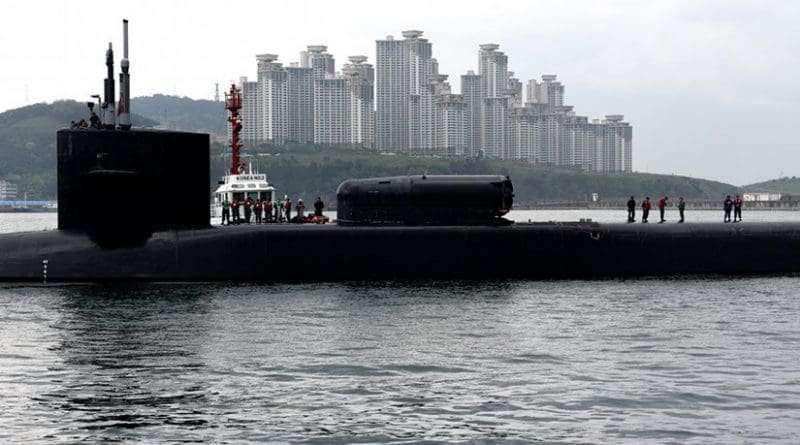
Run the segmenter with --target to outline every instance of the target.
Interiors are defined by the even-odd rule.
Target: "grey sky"
[[[284,64],[299,60],[299,52],[309,44],[326,44],[340,67],[349,55],[364,54],[374,64],[375,40],[408,29],[420,29],[431,42],[442,73],[447,74],[458,92],[458,76],[470,69],[477,71],[477,51],[479,43],[498,43],[509,58],[509,66],[523,82],[554,72],[566,86],[566,102],[591,118],[619,112],[634,126],[634,170],[695,176],[741,184],[782,176],[800,176],[797,128],[799,101],[800,1],[567,1],[364,1],[208,2],[162,1],[88,1],[70,2],[26,1],[5,4],[0,19],[0,85],[0,111],[32,103],[66,98],[82,100],[102,91],[104,52],[109,40],[114,43],[117,67],[121,56],[121,18],[130,19],[132,95],[168,94],[211,99],[216,81],[222,88],[240,75],[255,76],[255,53],[277,53]]]

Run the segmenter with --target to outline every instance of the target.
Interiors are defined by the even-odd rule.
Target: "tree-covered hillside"
[[[294,145],[278,146],[264,145],[245,149],[245,160],[267,174],[270,181],[276,184],[280,192],[296,198],[312,199],[320,194],[328,203],[334,200],[336,187],[344,180],[349,178],[419,174],[501,174],[510,176],[514,184],[517,206],[528,206],[547,201],[563,201],[580,202],[588,200],[592,193],[599,193],[603,200],[623,199],[632,194],[638,196],[683,196],[689,199],[716,198],[739,191],[735,186],[688,177],[647,174],[615,174],[587,173],[575,170],[525,164],[519,162],[479,159],[418,157],[382,155],[374,151],[344,147],[328,147],[309,145]],[[17,183],[21,192],[27,192],[29,199],[56,199],[56,130],[69,126],[69,121],[87,117],[86,104],[73,101],[60,101],[52,104],[39,104],[0,113],[0,178]],[[173,126],[179,130],[201,130],[195,124],[204,120],[224,123],[223,117],[212,117],[222,105],[209,101],[195,101],[184,98],[174,101],[166,96],[154,96],[151,101],[146,98],[136,99],[134,111],[149,112],[144,104],[149,103],[156,109],[168,102],[175,115],[185,116]],[[212,147],[209,192],[215,188],[216,182],[226,169],[230,159],[228,149],[216,142]],[[134,113],[132,119],[135,126],[154,126],[156,122]],[[190,104],[205,103],[196,109]]]
[[[800,195],[800,178],[796,177],[783,177],[777,179],[751,184],[741,187],[746,191],[757,191],[774,192]]]
[[[132,98],[131,103],[131,109],[136,112],[159,122],[167,128],[171,129],[187,131],[209,133],[213,135],[222,136],[226,135],[226,121],[227,113],[222,103],[208,100],[196,100],[185,97],[171,96],[159,94],[152,96]]]
[[[592,193],[599,193],[603,200],[622,200],[631,195],[641,196],[683,196],[688,199],[715,199],[739,190],[734,186],[718,182],[680,176],[630,173],[587,173],[576,170],[533,165],[507,161],[480,159],[416,157],[382,155],[375,152],[341,147],[327,147],[307,145],[272,146],[265,145],[246,150],[245,162],[252,163],[253,168],[268,175],[268,180],[276,185],[281,193],[306,200],[322,195],[328,202],[334,200],[336,187],[347,178],[431,174],[499,174],[511,176],[515,191],[515,205],[530,207],[542,202],[553,201],[583,202],[590,199]],[[212,148],[211,177],[212,189],[229,164],[228,148],[215,143]]]

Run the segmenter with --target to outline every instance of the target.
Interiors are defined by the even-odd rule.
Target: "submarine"
[[[710,274],[792,274],[800,272],[800,223],[785,223],[637,225],[584,222],[513,222],[504,218],[514,205],[512,179],[501,175],[427,175],[345,180],[337,190],[336,222],[329,224],[275,224],[211,226],[209,215],[209,136],[205,134],[135,128],[130,123],[130,82],[127,43],[127,21],[123,22],[124,57],[121,64],[119,104],[115,102],[112,49],[109,44],[106,60],[108,71],[101,114],[91,126],[58,130],[57,134],[58,230],[0,234],[0,281],[33,282],[174,281],[320,281],[418,279],[525,279],[604,278]],[[174,200],[152,197],[174,189]]]

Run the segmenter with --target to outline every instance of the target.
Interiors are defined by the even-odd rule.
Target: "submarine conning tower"
[[[396,224],[419,225],[460,225],[511,224],[503,216],[511,209],[513,202],[513,188],[509,176],[495,175],[420,175],[346,180],[337,188],[337,223],[344,225]]]
[[[204,227],[209,225],[208,197],[209,181],[209,136],[205,134],[149,129],[131,129],[130,122],[127,25],[127,19],[122,23],[125,53],[122,66],[119,106],[116,111],[119,126],[115,126],[113,117],[94,127],[64,129],[57,132],[58,229],[86,232],[99,244],[105,247],[127,246],[141,244],[156,230]],[[113,77],[111,73],[105,81],[106,92],[113,91]],[[113,64],[113,60],[107,60],[107,66]]]

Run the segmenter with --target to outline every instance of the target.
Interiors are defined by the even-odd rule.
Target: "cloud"
[[[14,2],[0,18],[0,57],[4,61],[0,110],[24,105],[26,84],[30,101],[82,98],[101,91],[105,48],[109,39],[121,47],[121,18],[131,19],[131,71],[133,95],[161,93],[210,99],[216,82],[223,84],[242,75],[255,76],[255,53],[276,52],[284,64],[299,60],[299,53],[307,44],[325,43],[340,65],[352,54],[365,54],[374,64],[375,40],[408,29],[422,29],[431,41],[441,69],[458,90],[459,76],[470,69],[477,71],[477,48],[480,43],[495,42],[508,54],[510,67],[523,82],[553,72],[566,84],[567,101],[581,114],[596,117],[609,113],[624,113],[634,127],[634,169],[687,172],[683,159],[694,159],[691,174],[734,181],[743,176],[771,175],[767,162],[722,166],[719,153],[743,151],[757,141],[764,158],[784,158],[773,162],[775,173],[800,160],[789,148],[795,132],[785,124],[798,117],[795,108],[800,98],[798,62],[800,3],[776,1],[576,1],[564,2],[508,0],[501,2],[362,1],[206,2],[144,0],[126,3],[93,1],[75,4],[59,2]]]

